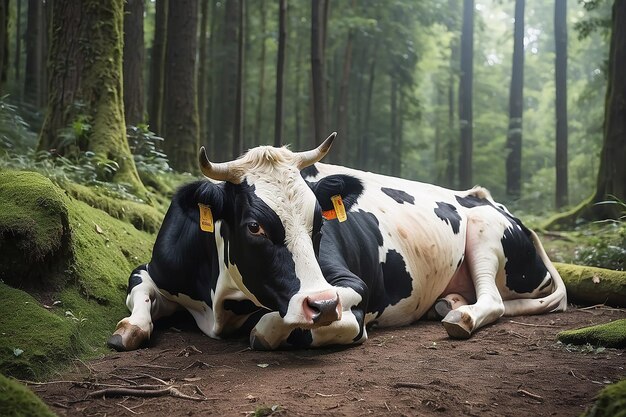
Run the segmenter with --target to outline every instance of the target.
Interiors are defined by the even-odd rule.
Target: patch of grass
[[[41,417],[54,417],[55,415],[33,392],[23,385],[0,374],[0,416],[25,417],[30,417],[34,416]]]
[[[561,331],[557,336],[559,341],[563,343],[569,343],[579,345],[589,344],[597,346],[616,348],[621,348],[626,347],[626,319],[620,319],[604,324],[572,330]]]
[[[584,413],[581,417],[626,417],[626,379],[606,387],[599,393],[597,399],[591,408]]]

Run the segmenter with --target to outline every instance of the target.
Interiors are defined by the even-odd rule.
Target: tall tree
[[[234,124],[233,147],[232,156],[234,160],[243,153],[244,132],[244,71],[244,57],[245,29],[244,19],[245,13],[245,0],[239,0],[238,21],[237,46],[237,59],[236,102]]]
[[[125,0],[124,25],[123,73],[125,119],[127,124],[135,126],[145,121],[144,116],[144,79],[143,75],[144,55],[144,0]]]
[[[283,144],[283,121],[284,117],[283,104],[284,95],[283,91],[284,87],[284,76],[285,54],[286,42],[287,36],[286,21],[287,5],[286,0],[279,0],[279,38],[277,60],[276,83],[276,99],[275,122],[275,127],[274,146],[278,147]]]
[[[120,166],[113,176],[114,180],[129,184],[142,194],[144,190],[139,179],[126,137],[123,107],[122,88],[123,0],[112,0],[108,2],[97,0],[66,0],[52,2],[52,26],[50,52],[48,63],[50,70],[50,91],[46,115],[40,136],[39,150],[55,149],[58,154],[67,154],[79,150],[91,150],[99,158],[116,162]],[[90,128],[82,135],[69,143],[58,132],[78,121]]]
[[[325,72],[324,68],[325,58],[325,33],[327,13],[328,8],[326,4],[327,0],[311,0],[311,63],[312,85],[313,110],[314,128],[314,137],[319,138],[323,137],[327,130],[326,117],[327,110],[326,91]]]
[[[24,75],[24,101],[39,107],[43,107],[45,100],[44,93],[46,68],[45,61],[46,57],[45,52],[45,38],[47,34],[44,4],[41,0],[29,0],[28,4],[27,19],[25,35],[25,41],[26,59]]]
[[[262,136],[262,119],[265,95],[265,71],[266,49],[267,25],[267,21],[266,0],[259,0],[258,4],[260,8],[259,12],[261,21],[260,23],[261,39],[260,52],[258,64],[259,71],[258,92],[258,97],[256,105],[255,122],[254,127],[253,140],[256,145]]]
[[[164,148],[173,167],[177,170],[187,172],[197,172],[197,153],[199,146],[199,127],[196,88],[196,67],[198,4],[197,0],[178,0],[169,2],[167,29],[164,86],[164,101],[163,124]]]
[[[522,134],[523,100],[523,95],[524,45],[524,16],[525,0],[516,0],[515,5],[514,38],[514,43],[512,73],[510,88],[509,105],[509,124],[507,136],[506,185],[507,195],[512,198],[519,198],[521,190]]]
[[[554,28],[555,34],[555,50],[556,54],[555,65],[556,109],[556,209],[563,208],[568,202],[568,138],[567,115],[567,19],[566,0],[555,0]]]
[[[337,129],[343,136],[344,140],[337,141],[338,148],[334,153],[339,161],[345,163],[347,158],[346,151],[348,141],[351,136],[348,130],[348,109],[350,86],[350,78],[352,63],[352,57],[354,34],[354,30],[350,29],[347,36],[343,57],[343,66],[339,88],[339,93],[337,111]],[[352,8],[356,7],[352,1]]]
[[[197,82],[198,90],[198,108],[200,132],[200,139],[201,143],[207,139],[207,100],[208,102],[207,94],[208,78],[207,74],[209,69],[208,56],[208,45],[207,38],[208,32],[209,0],[201,0],[199,37],[198,68]]]
[[[474,0],[464,0],[463,15],[463,21],[461,39],[461,50],[459,96],[459,117],[461,146],[459,164],[459,185],[461,189],[466,189],[473,186],[472,170],[473,126],[472,92],[473,78],[473,54]]]
[[[164,72],[166,48],[166,40],[169,0],[155,0],[155,22],[154,37],[151,50],[150,73],[148,101],[149,126],[152,131],[158,134],[162,134],[164,81]]]
[[[8,64],[8,42],[9,36],[8,31],[9,9],[9,0],[0,0],[0,94],[3,90],[3,85],[6,81],[6,77]]]
[[[20,84],[21,61],[22,51],[21,43],[22,39],[22,18],[21,20],[22,11],[21,13],[22,2],[21,0],[17,0],[16,5],[15,33],[16,34],[15,38],[14,65],[15,80],[18,85]]]

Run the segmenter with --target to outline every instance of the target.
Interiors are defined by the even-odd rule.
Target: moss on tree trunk
[[[600,268],[568,264],[554,263],[567,288],[568,300],[572,302],[585,305],[604,304],[622,307],[626,306],[626,271],[616,271]]]
[[[114,161],[120,166],[113,176],[114,181],[131,185],[140,194],[146,192],[139,178],[126,138],[126,128],[124,120],[122,83],[123,7],[123,0],[102,1],[98,0],[66,0],[53,2],[50,53],[49,57],[50,79],[50,91],[47,110],[38,145],[40,150],[52,150],[63,155],[78,151],[93,150],[98,158]],[[82,133],[74,134],[74,140],[67,140],[60,132],[78,122],[85,128]]]

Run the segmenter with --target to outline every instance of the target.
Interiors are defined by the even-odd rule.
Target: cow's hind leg
[[[153,320],[170,315],[179,308],[177,304],[163,297],[147,271],[146,265],[142,265],[133,271],[129,279],[128,292],[126,303],[132,315],[119,321],[115,331],[107,342],[108,346],[119,351],[127,351],[136,349],[149,340],[153,327]]]
[[[477,303],[462,306],[449,312],[442,321],[446,330],[451,337],[464,339],[469,338],[476,329],[493,322],[504,314],[504,305],[496,283],[496,277],[504,262],[504,255],[501,240],[504,226],[498,218],[488,222],[489,216],[480,216],[481,208],[475,208],[476,212],[468,218],[466,249],[466,261],[476,292]]]

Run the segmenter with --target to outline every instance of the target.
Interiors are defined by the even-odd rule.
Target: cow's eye
[[[266,236],[266,234],[264,230],[258,223],[254,222],[249,222],[247,226],[251,234],[258,236]]]

